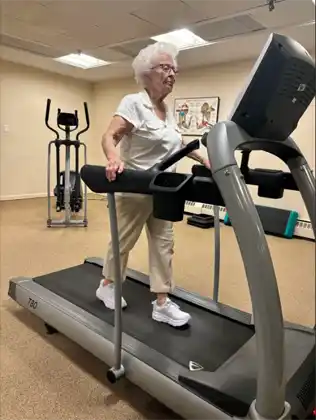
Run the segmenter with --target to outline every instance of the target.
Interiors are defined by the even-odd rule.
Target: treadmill
[[[86,165],[81,169],[82,179],[91,190],[97,193],[107,193],[113,249],[116,261],[116,311],[110,311],[94,296],[102,275],[103,260],[96,258],[87,258],[82,264],[35,278],[18,277],[10,280],[9,297],[44,321],[49,332],[60,332],[112,367],[106,373],[112,383],[124,376],[175,412],[186,419],[224,419],[239,418],[262,419],[308,418],[315,406],[315,329],[286,322],[283,318],[278,288],[272,260],[260,220],[247,185],[257,185],[259,197],[282,198],[284,190],[298,190],[304,200],[315,234],[315,179],[303,154],[290,136],[315,95],[315,64],[303,47],[291,38],[271,33],[228,120],[217,123],[204,138],[213,171],[195,165],[190,175],[163,171],[200,144],[195,141],[174,155],[147,171],[125,170],[110,184],[105,177],[105,167]],[[152,194],[155,217],[176,222],[183,219],[185,200],[226,207],[241,251],[251,295],[253,315],[245,313],[222,303],[176,288],[172,298],[193,316],[188,328],[177,329],[151,320],[151,295],[148,276],[132,270],[128,271],[126,280],[122,286],[118,252],[118,242],[115,197],[116,192]],[[249,168],[249,156],[254,149],[274,154],[287,164],[289,172]],[[129,304],[123,312],[120,306],[122,291]],[[243,152],[240,169],[234,156],[236,150]]]

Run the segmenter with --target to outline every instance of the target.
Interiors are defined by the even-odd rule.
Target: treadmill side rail
[[[9,290],[16,291],[11,296],[18,304],[29,310],[45,322],[49,324],[70,339],[108,365],[113,365],[114,346],[112,341],[96,331],[106,331],[107,335],[113,338],[113,327],[103,322],[74,305],[27,278],[11,279],[15,286],[10,285]],[[127,379],[184,418],[200,420],[207,420],[214,418],[221,420],[232,419],[229,415],[225,413],[179,384],[176,378],[172,379],[165,374],[160,373],[157,369],[142,361],[140,357],[135,356],[128,351],[129,345],[124,343],[122,353],[123,364],[127,367],[126,374]],[[156,359],[156,355],[147,353],[153,351],[147,347],[146,353],[149,359]],[[158,353],[159,357],[167,364],[169,360]],[[136,341],[129,337],[124,338],[128,341]],[[35,304],[30,305],[30,298]],[[181,368],[177,367],[177,375]],[[142,343],[137,342],[141,347]],[[134,344],[134,348],[139,347]]]

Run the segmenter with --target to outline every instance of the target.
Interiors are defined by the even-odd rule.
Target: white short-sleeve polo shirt
[[[133,126],[132,132],[128,135],[124,136],[120,142],[120,155],[127,169],[138,169],[147,170],[155,164],[160,162],[165,158],[177,151],[182,147],[182,137],[174,117],[168,108],[165,121],[162,121],[156,114],[152,103],[146,91],[137,93],[126,95],[121,101],[115,113],[130,122]],[[175,171],[175,165],[167,170],[171,171]]]

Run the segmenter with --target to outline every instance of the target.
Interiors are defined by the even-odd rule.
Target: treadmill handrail
[[[105,167],[96,165],[84,165],[81,170],[81,178],[92,191],[100,194],[121,192],[151,195],[152,193],[150,186],[152,179],[156,176],[159,171],[156,165],[155,170],[135,170],[125,169],[122,173],[118,174],[116,180],[111,182],[106,179],[105,172]],[[201,165],[193,165],[192,170],[193,176],[188,188],[186,190],[186,200],[206,204],[225,206],[224,200],[215,181],[214,180],[210,171]],[[266,180],[269,181],[271,176],[270,172],[259,169],[250,169],[248,175],[245,179],[246,184],[260,186],[265,184]],[[286,190],[299,190],[291,173],[282,172],[282,183],[281,187]]]
[[[106,168],[102,166],[90,165],[84,165],[81,170],[81,177],[83,180],[92,191],[96,193],[108,193],[125,192],[143,194],[150,194],[150,190],[149,186],[154,176],[160,171],[164,171],[189,154],[200,147],[200,142],[197,138],[176,152],[164,159],[147,170],[136,170],[124,169],[122,173],[118,174],[115,181],[111,182],[106,179]]]
[[[160,171],[133,170],[125,169],[122,173],[118,174],[115,181],[108,181],[105,174],[105,167],[96,165],[84,165],[81,169],[81,178],[86,185],[95,193],[99,194],[118,193],[125,193],[153,195],[150,185],[153,179]],[[186,189],[185,199],[189,201],[224,206],[224,201],[214,180],[210,177],[193,176]]]
[[[153,171],[163,171],[170,167],[176,163],[184,157],[188,155],[195,150],[199,149],[200,145],[200,143],[199,139],[195,139],[183,147],[178,151],[174,153],[170,156],[166,158],[159,163],[155,165],[151,168],[148,170]]]

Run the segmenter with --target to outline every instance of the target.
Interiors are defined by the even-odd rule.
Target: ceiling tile
[[[266,29],[260,24],[259,24],[247,15],[241,15],[236,17],[215,21],[210,21],[204,24],[197,26],[194,31],[197,35],[204,39],[208,41],[212,41],[230,37],[248,33],[254,31]]]
[[[250,35],[235,37],[204,47],[188,50],[180,54],[179,58],[180,78],[182,68],[192,68],[202,66],[206,66],[221,63],[238,61],[239,60],[245,60],[258,57],[263,46],[268,38],[269,34],[266,30],[266,32],[257,32]],[[228,71],[233,72],[234,67],[232,66]]]
[[[274,28],[302,23],[312,20],[315,20],[315,7],[312,2],[312,0],[288,0],[281,2],[277,3],[273,12],[269,12],[269,9],[265,8],[260,9],[254,13],[251,13],[256,20],[264,25],[264,26]]]
[[[103,46],[117,44],[131,40],[135,39],[147,38],[160,33],[160,29],[150,23],[131,15],[117,14],[117,16],[112,19],[106,21],[100,28],[100,41],[97,46]]]
[[[53,22],[57,22],[61,28],[70,30],[76,26],[84,32],[87,32],[91,26],[101,25],[107,21],[111,15],[113,10],[113,2],[101,0],[69,0],[65,1],[55,0],[48,0],[42,3],[46,4],[46,8],[50,15]]]
[[[300,26],[285,28],[278,31],[278,33],[283,34],[290,37],[298,42],[306,49],[312,54],[313,54],[315,58],[315,43],[316,39],[315,34],[315,24]]]
[[[292,0],[278,1],[274,11],[270,13],[265,0],[180,0],[105,0],[7,0],[0,0],[2,9],[2,33],[0,49],[0,55],[3,59],[91,80],[103,80],[132,75],[131,60],[140,50],[151,42],[150,37],[167,31],[181,25],[190,25],[197,18],[204,21],[196,27],[204,28],[208,37],[221,36],[229,31],[237,33],[246,28],[249,32],[257,29],[257,19],[263,26],[278,27],[277,31],[290,36],[315,54],[315,24],[304,27],[293,27],[297,23],[313,18],[315,10],[311,0]],[[182,51],[179,57],[179,63],[182,70],[203,65],[209,65],[254,57],[258,55],[271,30],[264,30],[233,37],[206,47]],[[114,65],[83,71],[49,60],[46,56],[67,54],[79,49],[104,60],[115,61]],[[213,25],[222,19],[220,26],[208,26],[210,17]],[[229,24],[223,20],[238,14]],[[252,9],[246,13],[255,20],[243,15],[244,11]],[[140,17],[128,15],[136,12]],[[283,27],[290,23],[292,27]]]
[[[1,0],[1,11],[3,15],[8,15],[15,16],[18,12],[20,10],[26,9],[25,5],[26,7],[26,1],[22,0]],[[27,2],[27,7],[32,7],[32,5],[36,4],[36,2],[31,0]]]
[[[123,11],[127,14],[132,12],[141,8],[145,5],[161,4],[162,1],[180,1],[178,0],[103,0],[110,4],[110,6],[111,10],[115,10],[115,9],[122,12]]]
[[[192,8],[197,11],[203,14],[204,19],[213,18],[231,15],[251,9],[258,7],[258,6],[267,5],[267,0],[182,0]]]
[[[156,42],[150,39],[145,39],[143,40],[138,40],[126,43],[111,47],[111,50],[119,52],[123,54],[124,54],[130,58],[132,57],[136,57],[140,50],[151,44]]]
[[[57,49],[55,49],[41,43],[36,43],[22,39],[16,38],[6,35],[0,35],[0,44],[9,47],[34,53],[42,56],[51,57],[56,57],[62,55],[64,51]]]
[[[89,54],[95,57],[106,61],[115,62],[123,60],[130,58],[130,56],[124,53],[114,49],[107,47],[99,47],[101,48],[89,49],[85,50],[85,53]]]
[[[45,6],[38,1],[34,0],[5,0],[1,2],[1,8],[2,20],[6,17],[15,18],[27,23],[35,24],[40,22],[46,9]]]
[[[260,30],[265,29],[265,26],[260,23],[251,16],[251,14],[242,14],[244,15],[239,15],[235,17],[235,19],[251,31],[256,31]]]
[[[180,0],[168,0],[166,1],[162,1],[150,3],[144,3],[141,8],[133,11],[133,15],[137,16],[142,19],[148,21],[166,31],[174,30],[199,21],[204,18],[203,14],[199,12]]]
[[[59,33],[54,31],[49,28],[39,27],[27,24],[23,22],[16,19],[5,19],[2,23],[2,34],[12,37],[45,45],[61,51],[66,51],[71,52],[79,48],[78,46],[78,42],[74,40],[67,37],[65,33]]]
[[[6,18],[2,20],[1,31],[2,33],[23,39],[28,39],[33,41],[46,43],[45,39],[49,39],[64,33],[64,32],[60,31],[59,33],[47,27],[41,27],[29,24],[17,19],[11,18]]]
[[[6,17],[2,22],[1,30],[3,34],[34,42],[45,44],[52,47],[71,52],[81,50],[92,49],[105,46],[109,44],[115,44],[132,39],[145,38],[156,34],[160,31],[154,28],[154,26],[135,17],[130,15],[121,15],[111,21],[106,22],[102,27],[98,26],[90,26],[88,30],[82,31],[82,25],[76,24],[69,24],[67,28],[57,30],[49,25],[38,26],[26,23],[20,20]],[[120,20],[120,27],[116,24]]]

